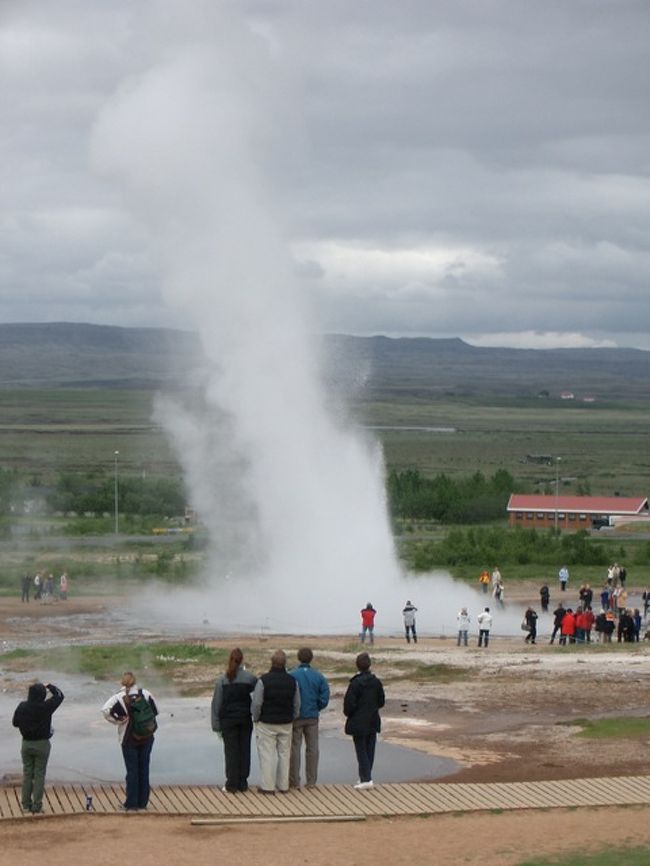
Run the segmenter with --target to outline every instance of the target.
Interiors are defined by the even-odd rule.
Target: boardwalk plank
[[[251,789],[239,796],[241,813],[247,817],[253,817],[259,815],[266,815],[271,813],[266,804],[268,799],[274,799],[258,794],[255,790]]]
[[[90,790],[96,812],[109,813],[117,811],[124,798],[124,793],[121,787],[115,786],[93,785]]]
[[[376,788],[377,798],[385,812],[398,815],[407,814],[412,814],[414,809],[418,804],[411,801],[405,785],[403,790],[399,785],[381,785]]]
[[[520,783],[497,783],[495,786],[495,792],[496,808],[505,809],[524,809],[530,807],[530,802],[526,795],[525,789],[521,788]]]
[[[381,798],[376,796],[378,789],[357,790],[353,789],[350,791],[343,786],[335,786],[337,790],[342,789],[342,794],[345,798],[345,802],[349,807],[349,813],[354,814],[377,815],[381,816],[386,814]]]
[[[336,785],[334,786],[327,786],[327,795],[332,801],[337,814],[367,814],[367,810],[362,809],[363,802],[368,802],[363,799],[363,792],[356,791],[352,786],[346,785]]]
[[[643,802],[650,802],[650,778],[644,777],[635,777],[629,780],[630,784],[635,787],[643,798]]]
[[[254,789],[247,793],[247,796],[249,801],[248,806],[253,812],[253,814],[258,814],[262,816],[277,816],[281,814],[276,804],[277,795],[261,795]]]
[[[545,783],[529,783],[531,791],[537,804],[537,808],[554,808],[557,804],[553,797],[552,792],[546,785]]]
[[[351,786],[345,785],[327,785],[322,787],[321,793],[321,797],[330,808],[333,815],[348,814],[367,814],[361,806],[358,794]]]
[[[389,788],[389,795],[394,806],[395,813],[406,815],[419,814],[421,806],[421,802],[415,788],[411,785],[404,785],[392,784]]]
[[[608,794],[618,797],[620,802],[634,803],[643,802],[643,798],[640,793],[636,784],[630,784],[630,780],[618,777],[610,780]]]
[[[20,803],[20,789],[16,788],[3,789],[3,793],[6,793],[6,797],[3,800],[2,809],[4,818],[11,818],[20,817],[23,815]]]
[[[165,814],[179,814],[179,805],[172,786],[160,785],[156,787],[155,797],[156,809]]]
[[[330,786],[320,786],[305,791],[306,797],[305,807],[310,809],[314,812],[324,815],[336,816],[345,811],[344,799]]]
[[[214,786],[158,786],[152,790],[150,808],[151,813],[196,816],[212,816],[216,819],[240,820],[269,818],[278,820],[319,818],[328,819],[344,816],[431,814],[494,810],[540,809],[650,803],[650,776],[507,783],[419,783],[378,785],[373,789],[358,791],[348,785],[321,785],[315,788],[268,796],[253,791],[235,795],[225,794]],[[74,784],[48,786],[45,793],[45,811],[51,814],[66,815],[85,812],[86,796],[92,796],[95,812],[116,813],[124,796],[123,784]],[[0,787],[0,819],[21,818],[19,786]]]
[[[430,813],[434,814],[452,811],[449,807],[443,791],[439,785],[422,785],[422,790],[418,793],[422,806],[419,813]]]
[[[149,803],[148,801],[147,811],[153,814],[166,814],[166,800],[159,795],[159,785],[155,788],[152,788],[150,792]]]
[[[78,811],[80,811],[74,790],[71,786],[61,785],[57,785],[56,788],[57,795],[62,808],[67,814],[73,814]]]
[[[488,811],[494,809],[494,796],[489,785],[485,784],[471,783],[464,783],[462,786],[467,795],[474,804],[474,809],[478,811]]]
[[[314,802],[308,791],[304,790],[299,791],[295,789],[291,789],[289,793],[284,795],[284,799],[291,808],[293,817],[300,817],[310,813],[315,807]]]
[[[537,798],[533,789],[529,783],[516,783],[516,794],[525,808],[539,808],[539,799]]]
[[[9,805],[9,797],[13,795],[13,788],[5,787],[0,789],[0,818],[5,819],[12,817]]]
[[[210,790],[200,786],[183,786],[183,790],[188,800],[191,804],[195,814],[200,815],[209,815],[214,813],[215,805],[211,796]]]
[[[185,814],[197,815],[202,813],[200,807],[204,804],[197,798],[193,797],[189,788],[185,786],[176,786],[175,789],[184,808]]]
[[[448,807],[444,810],[449,812],[458,811],[463,811],[465,807],[465,802],[462,793],[462,786],[455,784],[446,783],[432,786],[438,790],[443,802]]]

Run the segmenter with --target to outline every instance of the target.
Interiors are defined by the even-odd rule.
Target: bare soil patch
[[[552,856],[568,851],[590,852],[610,848],[646,846],[650,843],[650,808],[562,810],[393,819],[379,818],[352,824],[307,824],[192,827],[187,819],[146,816],[84,816],[55,819],[27,819],[2,826],[4,850],[11,851],[11,866],[69,866],[70,862],[107,866],[137,849],[137,861],[145,866],[157,866],[161,863],[213,866],[216,862],[254,866],[327,866],[342,862],[349,866],[396,866],[414,862],[444,866],[486,866],[514,866],[533,856]]]

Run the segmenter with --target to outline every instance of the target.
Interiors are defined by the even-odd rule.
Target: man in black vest
[[[300,714],[300,694],[297,682],[286,670],[286,654],[281,650],[276,650],[272,655],[270,671],[259,678],[253,691],[252,704],[252,716],[255,723],[256,739],[261,777],[260,793],[274,794],[276,789],[285,794],[289,788],[289,768],[293,722]]]

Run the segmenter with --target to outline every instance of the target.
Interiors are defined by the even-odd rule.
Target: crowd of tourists
[[[263,795],[285,794],[292,789],[317,785],[319,757],[319,716],[329,703],[330,691],[326,677],[312,665],[313,653],[310,647],[302,647],[297,654],[297,665],[287,671],[287,658],[283,649],[272,653],[269,671],[257,677],[245,668],[242,650],[236,647],[230,652],[226,669],[216,682],[211,704],[211,728],[223,741],[225,772],[224,793],[233,794],[246,791],[251,768],[251,744],[254,731],[260,772],[260,784],[256,791]],[[126,773],[125,798],[119,811],[134,812],[147,810],[150,794],[150,764],[157,726],[158,707],[151,692],[139,685],[133,672],[124,672],[120,682],[120,689],[106,701],[101,710],[105,719],[116,727]],[[27,698],[18,705],[13,716],[13,724],[22,734],[21,756],[23,767],[21,806],[25,813],[42,813],[46,770],[51,750],[52,716],[64,699],[63,692],[53,684],[35,683],[29,687]],[[380,710],[385,704],[383,685],[371,670],[371,659],[366,651],[356,656],[356,673],[349,682],[344,698],[345,733],[352,737],[360,776],[353,788],[361,790],[374,787],[372,775],[377,737],[381,727]],[[305,757],[304,776],[301,770],[303,744]]]
[[[66,601],[68,597],[69,587],[69,580],[67,572],[63,572],[57,582],[53,574],[44,569],[39,571],[34,576],[27,574],[23,575],[20,582],[21,598],[21,603],[29,603],[32,596],[34,600],[46,604],[57,600]]]
[[[255,735],[260,773],[259,794],[268,795],[282,794],[302,786],[301,759],[305,753],[304,784],[309,789],[317,784],[319,756],[319,716],[329,703],[330,691],[326,677],[312,665],[313,651],[305,646],[297,652],[297,665],[288,671],[285,651],[274,651],[269,670],[258,678],[245,668],[243,652],[238,648],[231,650],[225,672],[216,681],[211,704],[211,727],[223,740],[225,767],[224,793],[233,794],[248,790],[253,731]],[[638,607],[629,607],[625,568],[616,563],[608,569],[603,589],[599,592],[600,610],[594,614],[594,590],[585,582],[579,588],[575,605],[565,604],[570,577],[566,565],[557,572],[561,600],[550,614],[550,587],[544,583],[539,592],[542,612],[552,615],[551,645],[557,638],[560,645],[600,641],[639,642],[650,605],[650,588],[642,593],[643,615]],[[116,727],[126,773],[125,799],[120,809],[127,812],[146,810],[150,794],[149,768],[157,727],[158,708],[152,694],[138,684],[132,671],[123,673],[119,690],[101,707],[105,719]],[[21,804],[25,813],[40,813],[43,808],[43,793],[52,735],[52,716],[65,697],[55,684],[33,683],[15,711],[12,724],[21,731],[23,774]],[[371,672],[371,659],[366,651],[356,655],[356,674],[351,678],[343,699],[344,732],[352,737],[359,773],[355,789],[362,790],[373,787],[372,775],[377,737],[381,726],[379,711],[386,703],[382,682]],[[491,574],[485,569],[478,578],[482,589],[503,605],[503,579],[496,567]],[[373,644],[376,610],[370,601],[361,610],[360,642]],[[493,621],[489,605],[476,616],[479,648],[488,648]],[[417,643],[416,608],[408,599],[402,611],[405,639]],[[457,613],[457,646],[468,646],[472,619],[466,606]],[[539,614],[528,605],[522,623],[526,643],[537,643]],[[53,577],[41,571],[29,584],[36,587],[35,599],[53,591]],[[58,596],[67,598],[67,574],[61,575]]]
[[[549,643],[554,644],[556,636],[560,645],[595,642],[610,643],[615,639],[619,642],[637,642],[644,638],[644,623],[647,619],[650,606],[650,588],[642,593],[643,612],[629,603],[629,594],[626,587],[627,573],[625,566],[615,563],[608,567],[603,586],[598,595],[599,606],[595,607],[594,589],[586,582],[579,587],[575,604],[571,605],[566,602],[570,578],[569,569],[565,564],[558,570],[558,586],[562,599],[551,613],[551,590],[546,582],[539,589],[541,611],[552,615],[552,629]],[[538,613],[531,605],[524,612],[521,628],[526,633],[525,642],[536,644],[538,633]],[[486,607],[477,619],[479,630],[478,646],[486,646],[492,621],[490,609]],[[457,615],[458,627],[457,645],[466,645],[470,619],[467,608],[462,608]],[[493,589],[502,583],[502,578],[496,567],[491,574],[484,569],[479,576],[479,582],[485,594],[491,584]]]

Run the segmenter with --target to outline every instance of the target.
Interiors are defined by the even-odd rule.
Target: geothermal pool
[[[115,728],[103,719],[99,709],[112,692],[110,684],[101,684],[78,677],[60,677],[51,673],[51,678],[65,693],[66,699],[53,717],[54,733],[47,777],[49,781],[101,783],[122,781],[125,776]],[[156,694],[159,710],[159,725],[152,757],[152,784],[224,784],[223,743],[210,729],[210,698],[182,698]],[[319,782],[352,784],[358,779],[352,739],[343,735],[343,717],[338,699],[322,714]],[[374,776],[377,782],[390,782],[431,779],[455,772],[457,763],[380,741],[378,745]],[[10,725],[14,709],[27,692],[0,695],[0,716],[5,734],[0,740],[0,764],[4,778],[21,775],[20,733]],[[259,777],[255,745],[253,737],[251,785],[257,784]]]

